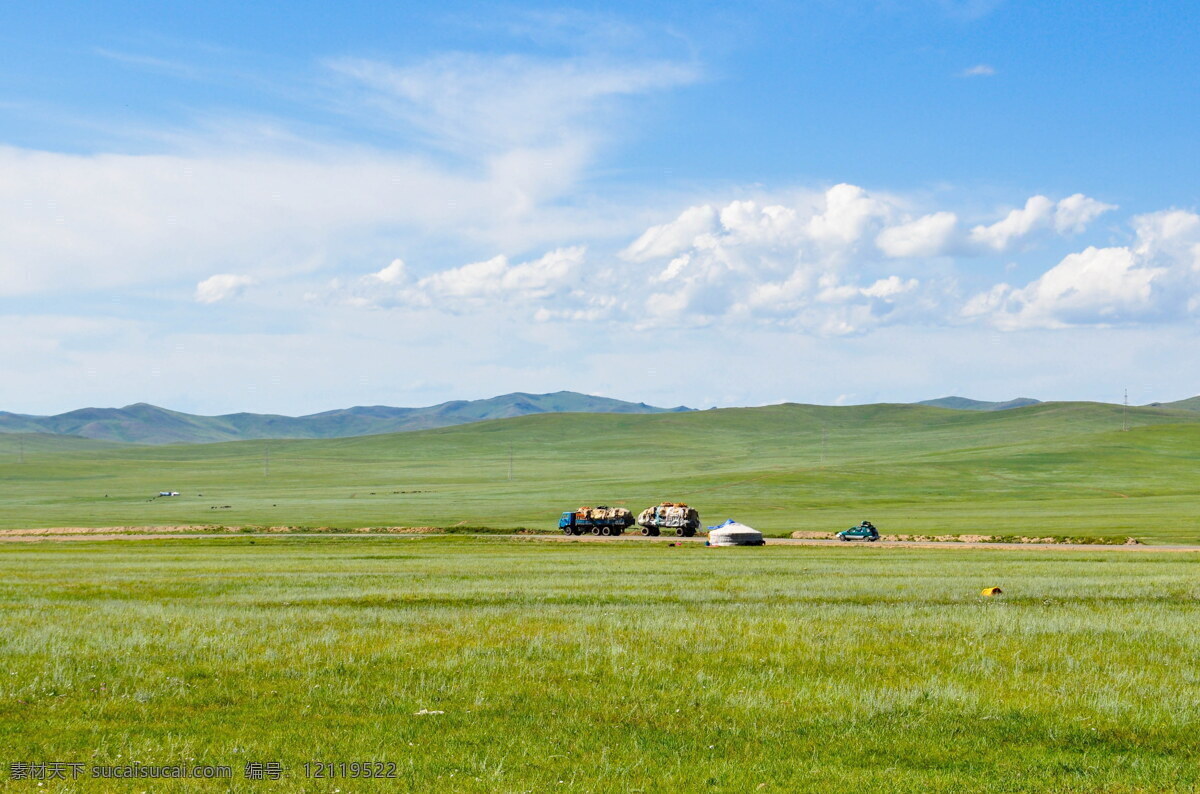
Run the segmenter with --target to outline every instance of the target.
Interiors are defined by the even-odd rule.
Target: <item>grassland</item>
[[[52,760],[104,764],[213,763],[234,767],[233,791],[608,791],[1194,791],[1200,784],[1200,638],[1200,558],[1193,554],[773,547],[746,549],[669,548],[663,544],[587,544],[503,538],[241,537],[218,539],[0,545],[0,726],[6,762]],[[305,780],[303,762],[393,760],[398,781]],[[246,761],[284,761],[293,776],[280,784],[242,781]],[[227,784],[199,783],[128,787],[87,781],[55,790],[228,790]],[[990,584],[1005,588],[997,600],[978,596]],[[4,781],[5,790],[33,790],[34,784]]]
[[[174,524],[285,525],[306,527],[423,526],[552,527],[559,512],[584,504],[619,504],[636,510],[664,499],[687,500],[712,524],[732,515],[772,534],[839,529],[868,517],[887,532],[1059,536],[1136,536],[1152,542],[1200,542],[1196,471],[1200,461],[1200,412],[1152,408],[1130,409],[1126,433],[1119,406],[1063,403],[983,413],[910,406],[821,407],[796,405],[659,415],[542,415],[419,432],[343,439],[229,443],[155,447],[108,444],[57,437],[0,435],[0,528]],[[153,499],[158,490],[177,490],[181,497]]]

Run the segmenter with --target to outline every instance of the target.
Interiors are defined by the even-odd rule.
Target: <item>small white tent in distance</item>
[[[708,534],[708,545],[713,546],[760,546],[765,544],[763,535],[760,531],[730,519],[722,524],[711,528]]]

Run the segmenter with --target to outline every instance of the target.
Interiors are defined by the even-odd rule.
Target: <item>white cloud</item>
[[[886,202],[873,197],[860,187],[847,184],[838,184],[826,192],[824,211],[815,215],[809,220],[807,230],[810,237],[820,242],[837,245],[851,245],[857,243],[871,223],[888,217],[892,210]]]
[[[416,307],[452,314],[523,307],[535,321],[588,322],[618,318],[640,328],[696,327],[727,322],[781,327],[825,336],[860,333],[881,325],[959,323],[964,317],[1010,328],[1078,322],[1093,308],[1105,316],[1132,313],[1147,284],[1140,266],[1121,271],[1116,260],[1068,260],[1038,283],[1019,290],[1002,283],[962,302],[952,257],[989,255],[1017,246],[1032,247],[1040,238],[1077,233],[1111,206],[1079,194],[1057,201],[1037,195],[996,222],[964,231],[957,212],[943,209],[916,215],[911,200],[840,183],[820,193],[794,194],[787,202],[740,199],[721,205],[705,203],[686,208],[671,221],[648,227],[613,258],[603,254],[586,257],[583,245],[557,248],[537,259],[515,263],[505,254],[414,278],[402,259],[347,285],[333,284],[335,300],[351,305]],[[1191,229],[1189,218],[1173,217],[1138,221],[1149,228]],[[1143,245],[1163,245],[1164,232],[1146,233]],[[1112,294],[1135,295],[1114,308]],[[1085,290],[1073,285],[1080,279],[1090,285]]]
[[[481,299],[513,296],[531,300],[545,299],[573,283],[575,273],[583,261],[585,250],[582,246],[554,250],[536,260],[513,265],[502,255],[491,259],[436,273],[417,282],[414,292],[429,300]]]
[[[1137,238],[1135,248],[1140,256],[1152,258],[1163,257],[1184,263],[1190,260],[1193,269],[1200,268],[1200,251],[1196,248],[1200,241],[1200,214],[1181,210],[1167,210],[1138,216],[1132,220]]]
[[[632,95],[671,88],[699,78],[695,67],[671,61],[447,55],[404,66],[362,60],[331,62],[331,68],[344,78],[333,104],[386,130],[402,144],[390,152],[355,145],[315,144],[274,122],[231,125],[200,118],[193,127],[209,131],[188,136],[151,133],[156,146],[173,153],[72,155],[0,146],[0,205],[16,209],[0,213],[0,296],[49,292],[69,283],[75,291],[200,278],[222,267],[261,277],[295,276],[334,262],[374,257],[405,242],[453,239],[466,247],[528,248],[607,226],[630,232],[629,215],[615,220],[611,207],[577,206],[555,200],[571,194],[602,143],[622,132],[621,101]],[[447,150],[460,158],[447,164]]]
[[[632,284],[630,304],[639,307],[633,318],[642,326],[705,325],[727,317],[740,322],[786,326],[820,334],[852,334],[883,320],[920,285],[920,280],[891,274],[861,281],[873,268],[872,249],[860,244],[872,238],[901,210],[894,200],[873,195],[859,186],[839,184],[818,195],[797,197],[791,205],[739,200],[718,209],[708,204],[690,208],[671,223],[650,228],[622,253],[627,260],[654,268],[643,271],[648,290]],[[637,270],[625,275],[636,280]]]
[[[195,300],[201,303],[210,304],[236,297],[247,287],[256,283],[255,279],[247,275],[224,274],[216,274],[198,283],[195,292]]]
[[[984,292],[976,294],[966,301],[961,311],[962,315],[968,319],[990,318],[1003,309],[1007,298],[1013,292],[1013,288],[1007,284],[1001,283],[993,286]]]
[[[497,308],[504,304],[534,305],[554,298],[556,310],[569,310],[564,314],[542,312],[542,317],[587,319],[587,295],[572,289],[579,281],[586,254],[586,247],[576,246],[551,250],[537,259],[514,264],[504,255],[436,272],[419,279],[412,279],[404,262],[398,259],[379,271],[369,275],[348,286],[336,282],[331,286],[335,297],[350,305],[384,307],[403,306],[427,308],[450,314],[473,312],[488,305]]]
[[[393,284],[402,283],[408,280],[408,275],[405,262],[401,259],[395,259],[388,265],[372,275],[373,278],[386,284]]]
[[[1081,252],[1068,255],[1060,263],[1023,289],[1005,289],[1005,284],[994,288],[983,302],[968,304],[971,314],[990,309],[994,312],[994,323],[1003,328],[1058,327],[1081,324],[1110,323],[1135,318],[1152,308],[1151,282],[1163,272],[1159,269],[1139,267],[1134,254],[1127,248],[1100,248],[1090,247]]]
[[[716,231],[718,214],[712,206],[702,205],[686,209],[672,222],[649,228],[622,252],[623,257],[636,262],[642,262],[658,258],[672,256],[693,246],[698,237]]]
[[[861,294],[870,297],[887,299],[915,289],[920,285],[916,279],[903,280],[899,277],[894,275],[885,279],[881,279],[868,287],[861,289]]]
[[[1116,208],[1112,205],[1105,204],[1080,194],[1075,194],[1056,203],[1043,195],[1036,195],[1028,199],[1024,207],[1010,211],[1003,219],[990,225],[980,225],[973,228],[969,236],[971,243],[987,249],[1002,252],[1029,241],[1037,235],[1053,231],[1062,234],[1076,234],[1082,232],[1090,222],[1103,213]]]
[[[587,58],[539,58],[522,55],[491,56],[465,53],[450,53],[404,66],[363,59],[335,59],[327,62],[331,69],[372,91],[366,98],[371,106],[426,133],[431,144],[475,155],[482,149],[486,153],[509,152],[524,149],[554,150],[577,138],[593,141],[599,130],[594,123],[610,98],[652,92],[693,82],[700,77],[696,66],[672,61],[633,61]]]
[[[719,207],[707,204],[690,207],[671,222],[649,228],[621,253],[625,260],[654,268],[644,273],[650,290],[643,299],[630,301],[641,306],[636,318],[644,325],[705,324],[727,316],[826,334],[854,333],[881,324],[905,322],[947,322],[958,313],[954,282],[919,261],[938,257],[984,255],[1006,250],[1021,242],[1033,245],[1038,235],[1077,233],[1110,206],[1078,194],[1057,202],[1039,195],[997,222],[963,232],[957,212],[942,210],[912,217],[908,200],[872,193],[856,185],[839,184],[816,196],[799,196],[787,204],[741,200]],[[887,260],[918,260],[908,264]]]
[[[973,243],[999,251],[1006,251],[1014,242],[1024,239],[1036,231],[1049,226],[1054,214],[1054,203],[1045,196],[1038,195],[1029,198],[1023,208],[1010,211],[1004,219],[987,226],[980,225],[971,230],[970,238]]]
[[[489,217],[500,226],[510,206],[507,188],[498,183],[452,175],[412,159],[368,152],[330,151],[309,155],[69,155],[0,148],[0,203],[17,209],[0,214],[0,296],[59,290],[65,283],[80,291],[201,277],[221,266],[260,276],[277,273],[299,273],[315,268],[328,253],[353,251],[401,229],[437,230],[467,227],[486,237]],[[172,269],[161,267],[169,257]]]
[[[1061,234],[1081,234],[1091,222],[1105,212],[1115,210],[1117,206],[1104,203],[1077,193],[1058,202],[1055,209],[1054,226],[1056,231]]]
[[[1200,289],[1200,215],[1186,211],[1172,210],[1135,217],[1133,223],[1137,238],[1133,245],[1101,248],[1093,247],[1069,255],[1023,289],[1000,284],[969,299],[962,312],[968,318],[983,319],[1003,329],[1056,328],[1078,325],[1110,325],[1144,321],[1179,319],[1195,313]]]
[[[958,219],[956,213],[943,211],[924,216],[914,221],[887,228],[880,233],[876,240],[879,249],[890,257],[926,257],[939,255],[946,252],[957,231]]]
[[[919,279],[886,274],[861,281],[853,257],[862,241],[871,239],[895,207],[856,186],[838,185],[817,196],[800,198],[795,206],[736,200],[720,208],[702,204],[685,210],[674,221],[649,228],[622,251],[620,260],[586,267],[583,246],[554,249],[537,260],[514,264],[504,255],[412,279],[406,267],[394,264],[346,287],[334,285],[342,300],[359,305],[414,306],[451,312],[512,304],[535,305],[534,320],[587,321],[619,317],[640,327],[708,324],[726,316],[838,334],[854,332],[886,315],[920,285]]]
[[[985,63],[981,63],[963,70],[960,74],[961,77],[987,77],[994,76],[998,71],[992,66]]]

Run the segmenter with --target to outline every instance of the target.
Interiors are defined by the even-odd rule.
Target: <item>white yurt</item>
[[[765,544],[763,535],[760,531],[729,518],[724,524],[709,528],[708,543],[712,546],[760,546]]]

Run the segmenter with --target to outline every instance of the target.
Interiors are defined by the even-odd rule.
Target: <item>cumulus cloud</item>
[[[728,315],[827,333],[851,333],[882,323],[948,321],[958,311],[953,280],[920,263],[929,260],[951,261],[950,257],[995,255],[1020,245],[1034,245],[1040,237],[1078,233],[1111,206],[1079,194],[1056,201],[1037,195],[999,220],[964,229],[958,213],[946,209],[914,215],[907,200],[871,192],[859,186],[840,183],[817,195],[802,195],[787,204],[740,200],[721,206],[707,204],[690,207],[669,222],[649,228],[621,252],[625,261],[646,266],[647,294],[637,304],[639,321],[645,324],[707,323]]]
[[[402,283],[408,280],[408,274],[405,262],[401,259],[395,259],[391,263],[372,275],[374,279],[385,284],[393,284]]]
[[[1133,221],[1136,237],[1132,245],[1101,248],[1091,247],[1070,255],[1022,289],[1001,283],[971,298],[962,309],[965,317],[984,320],[1003,329],[1038,328],[1058,328],[1082,325],[1108,325],[1181,318],[1196,314],[1200,289],[1200,216],[1188,211],[1172,210],[1135,217]]]
[[[1053,217],[1054,203],[1044,196],[1038,195],[1028,199],[1023,209],[1013,209],[1004,219],[987,226],[980,225],[971,230],[970,236],[971,242],[999,251],[1007,250],[1013,243],[1027,237],[1037,230],[1049,226]]]
[[[1200,216],[1193,212],[1181,210],[1168,210],[1137,216],[1132,220],[1136,235],[1135,250],[1139,256],[1154,259],[1164,259],[1179,263],[1185,267],[1190,263],[1192,270],[1200,269]]]
[[[652,227],[621,253],[625,260],[645,266],[646,289],[633,289],[634,320],[643,325],[709,324],[725,317],[762,324],[774,324],[826,334],[853,333],[887,316],[919,286],[920,280],[890,274],[861,281],[871,269],[871,241],[901,209],[893,202],[853,185],[839,184],[815,196],[801,196],[791,205],[741,200],[719,207],[705,205],[688,208],[670,223]]]
[[[1029,198],[1023,208],[1011,210],[1000,220],[987,224],[976,225],[966,233],[961,229],[959,216],[953,211],[941,211],[889,226],[880,232],[875,243],[883,253],[892,258],[927,257],[954,255],[969,256],[992,253],[1004,253],[1023,246],[1030,246],[1051,235],[1073,235],[1082,233],[1096,218],[1116,207],[1081,194],[1075,194],[1055,202],[1046,196],[1036,195]]]
[[[861,294],[870,297],[885,299],[894,297],[905,292],[911,291],[919,286],[919,282],[915,279],[903,280],[899,277],[894,275],[885,279],[881,279],[868,287],[861,289]]]
[[[427,301],[485,300],[489,298],[514,296],[530,300],[545,299],[561,291],[571,283],[584,257],[585,249],[581,246],[554,250],[535,260],[513,265],[503,254],[487,260],[440,272],[422,279],[415,285],[414,292]]]
[[[557,248],[534,260],[514,262],[505,254],[415,278],[401,259],[348,285],[334,285],[343,302],[381,307],[406,306],[450,313],[525,308],[535,321],[588,321],[618,317],[636,327],[706,325],[724,318],[798,328],[825,334],[848,334],[897,316],[898,307],[918,301],[924,281],[908,274],[874,273],[854,258],[861,251],[877,259],[871,242],[897,210],[893,203],[856,186],[837,185],[818,195],[800,197],[793,206],[739,199],[723,206],[701,205],[685,209],[672,221],[649,228],[630,243],[618,258],[589,262],[584,246]]]
[[[570,305],[586,303],[586,295],[572,288],[580,281],[579,275],[586,257],[586,248],[582,246],[555,249],[534,260],[514,264],[504,255],[436,272],[421,278],[412,278],[404,261],[400,259],[348,286],[338,282],[332,285],[343,301],[355,305],[383,307],[405,306],[432,309],[452,314],[476,311],[485,306],[509,304],[539,309],[536,304],[554,299],[563,308]]]
[[[672,222],[650,227],[623,251],[623,257],[636,262],[643,262],[658,258],[672,256],[692,246],[697,239],[716,230],[718,214],[715,208],[705,205],[688,208]]]
[[[839,184],[826,191],[824,209],[809,220],[807,227],[808,236],[817,241],[839,245],[854,245],[862,238],[867,228],[874,222],[888,217],[892,210],[887,203],[870,195],[862,187],[846,184]]]
[[[954,212],[943,211],[923,216],[913,221],[886,228],[877,237],[876,242],[880,250],[890,257],[926,257],[940,255],[946,253],[958,230],[958,217]]]
[[[1057,202],[1039,194],[1029,198],[1023,208],[1012,210],[1001,220],[989,225],[979,225],[970,230],[969,239],[973,244],[999,252],[1006,251],[1043,233],[1075,234],[1083,231],[1090,222],[1103,213],[1115,209],[1114,205],[1106,204],[1080,194],[1076,194]]]
[[[1061,234],[1078,234],[1083,232],[1090,223],[1102,214],[1116,209],[1115,205],[1107,204],[1078,193],[1059,201],[1055,206],[1054,219],[1054,229]]]
[[[1152,309],[1152,281],[1162,273],[1161,269],[1140,267],[1132,251],[1126,248],[1090,248],[1068,255],[1060,263],[1023,289],[1012,289],[1000,284],[987,293],[985,298],[970,301],[965,310],[968,316],[991,310],[997,325],[1007,328],[1060,327],[1076,324],[1104,323],[1136,318]]]
[[[988,256],[1050,236],[1076,234],[1111,206],[1079,194],[1056,201],[1038,195],[998,220],[966,229],[955,210],[914,212],[911,199],[874,193],[856,185],[838,184],[820,192],[793,194],[787,202],[744,199],[686,207],[674,219],[646,228],[614,256],[588,255],[584,246],[559,247],[533,260],[515,262],[504,254],[416,277],[401,259],[351,283],[333,285],[339,301],[353,305],[414,307],[446,313],[519,308],[536,321],[583,322],[618,318],[637,327],[697,327],[725,321],[786,328],[823,335],[856,334],[880,325],[955,323],[980,320],[1005,328],[1083,322],[1090,311],[1109,316],[1137,314],[1159,272],[1146,269],[1140,253],[1133,263],[1104,249],[1087,250],[1023,289],[1000,283],[962,302],[953,263],[967,256]],[[1187,213],[1139,218],[1139,247],[1182,251],[1175,240],[1194,232],[1193,217]]]
[[[247,287],[255,284],[256,280],[250,276],[230,274],[216,274],[198,283],[195,290],[195,300],[200,303],[209,304],[220,302],[237,296]]]

